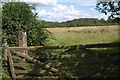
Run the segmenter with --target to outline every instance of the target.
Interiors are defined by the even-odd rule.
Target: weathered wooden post
[[[4,54],[3,53],[4,60],[7,60],[7,47],[8,49],[7,41],[5,39],[4,42],[2,45]]]
[[[27,36],[26,32],[20,31],[18,33],[19,47],[27,47]],[[26,50],[22,50],[24,51],[21,51],[21,54],[26,55],[27,55],[27,51]]]

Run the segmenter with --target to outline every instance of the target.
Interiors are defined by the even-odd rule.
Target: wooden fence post
[[[4,60],[7,60],[7,47],[8,49],[7,41],[4,41],[3,45],[2,43],[3,51],[4,55],[3,53]]]
[[[9,49],[7,49],[8,61],[11,74],[12,80],[16,80],[15,69],[14,68],[14,64],[12,58],[12,56]]]
[[[19,47],[25,47],[26,46],[27,48],[27,36],[26,32],[20,31],[18,33]],[[27,51],[25,50],[24,50],[20,52],[24,55],[27,55]]]
[[[4,60],[8,61],[8,69],[10,69],[11,76],[12,80],[16,80],[16,76],[14,72],[15,70],[13,64],[12,56],[10,52],[9,47],[7,44],[7,41],[5,41],[2,45],[4,53]]]

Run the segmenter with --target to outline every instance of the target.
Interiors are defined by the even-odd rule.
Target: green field
[[[47,29],[51,32],[52,32],[53,38],[55,38],[51,40],[49,45],[67,45],[82,44],[89,44],[94,43],[92,44],[97,43],[108,43],[118,41],[118,27],[116,26],[100,26],[96,27],[84,27],[80,28],[82,27],[78,27],[72,28],[74,27],[70,28],[51,28]]]
[[[118,27],[116,26],[100,26],[96,27],[85,27],[65,28],[48,28],[49,31],[52,32],[53,38],[55,39],[51,39],[51,41],[47,44],[52,45],[71,45],[88,44],[106,43],[118,42]],[[71,51],[66,52],[65,54],[73,54],[77,55],[77,57],[65,58],[59,58],[55,60],[52,61],[52,62],[57,64],[58,62],[65,63],[71,63],[67,65],[61,65],[59,68],[61,71],[69,75],[81,77],[89,77],[88,74],[92,72],[93,71],[95,71],[103,66],[104,68],[105,64],[91,64],[93,63],[87,64],[77,64],[79,65],[72,64],[72,62],[76,62],[80,63],[100,61],[101,63],[101,61],[105,62],[109,62],[109,60],[114,61],[118,59],[118,56],[117,58],[119,51],[118,53],[118,48],[100,48],[102,49],[96,48],[98,49],[90,49],[86,50],[82,49],[75,49]],[[112,77],[110,76],[113,75],[117,76],[117,74],[116,72],[118,68],[119,67],[115,65],[111,66],[113,64],[108,65],[107,63],[107,66],[111,69],[109,70],[108,71],[106,67],[104,71],[100,71],[93,73],[95,74],[90,77]],[[52,50],[52,53],[55,54],[59,54],[65,50]],[[84,58],[80,57],[82,54],[86,54],[86,56]],[[112,69],[113,67],[113,71]]]
[[[65,52],[63,55],[67,56],[67,57],[60,57],[55,59],[51,59],[49,54],[41,54],[41,51],[39,55],[37,53],[37,56],[39,56],[38,61],[40,58],[40,60],[44,62],[44,61],[48,63],[52,63],[53,64],[49,64],[59,70],[61,72],[70,77],[67,78],[73,77],[71,76],[84,78],[93,77],[111,77],[111,75],[116,76],[118,76],[116,72],[118,71],[118,68],[119,66],[113,64],[99,63],[95,63],[95,64],[92,62],[105,62],[114,61],[118,60],[118,48],[100,48],[102,49],[96,48],[98,49],[74,49],[70,51]],[[116,26],[110,27],[112,26],[104,27],[106,26],[103,26],[99,27],[86,27],[64,28],[48,28],[48,29],[52,34],[54,39],[52,39],[45,45],[65,45],[86,44],[105,43],[109,43],[118,41],[118,27]],[[60,53],[65,51],[65,49],[59,50],[59,49],[57,50],[50,50],[51,56],[52,56],[60,54]],[[41,68],[41,66],[30,66],[28,67],[23,67],[24,69],[31,70],[40,70]],[[93,74],[89,76],[90,73],[94,71],[99,70],[104,67],[105,67],[104,71],[98,71]],[[52,76],[47,73],[42,74],[44,75],[41,75],[39,76],[46,77]],[[7,73],[5,74],[1,74],[4,75],[6,77],[10,77],[6,75]],[[76,56],[68,57],[69,55],[74,55]],[[62,77],[66,75],[56,75]],[[83,58],[82,55],[85,54],[85,55]],[[65,80],[67,79],[63,79],[61,80]],[[106,67],[107,65],[107,69]],[[34,76],[33,74],[32,76]],[[33,58],[33,55],[32,56]],[[66,63],[68,64],[65,64]],[[63,65],[60,65],[61,64]]]

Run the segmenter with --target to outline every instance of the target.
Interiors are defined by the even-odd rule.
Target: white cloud
[[[82,18],[89,17],[91,16],[85,13],[83,13],[80,11],[75,9],[73,5],[69,6],[60,4],[58,4],[51,9],[53,10],[48,11],[44,10],[40,10],[38,13],[38,16],[43,19],[49,21],[57,21],[61,22],[62,21],[71,20],[76,18],[80,18],[81,17]]]
[[[58,0],[19,0],[22,2],[35,3],[37,3],[41,5],[48,6],[53,6],[57,5]]]
[[[69,15],[79,15],[80,11],[76,10],[75,10],[73,5],[70,6],[58,4],[57,6],[52,9],[52,11],[56,12],[57,13],[61,13]]]
[[[91,11],[95,10],[95,8],[90,8]]]

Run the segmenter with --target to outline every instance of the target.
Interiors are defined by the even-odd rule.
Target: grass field
[[[64,54],[67,55],[76,55],[76,56],[65,58],[61,57],[63,58],[51,59],[47,59],[46,54],[39,54],[40,59],[44,59],[42,61],[46,60],[45,62],[50,63],[52,63],[51,67],[52,66],[56,68],[61,72],[66,74],[69,76],[81,77],[85,77],[85,78],[89,77],[89,73],[93,72],[94,71],[98,70],[106,66],[106,63],[104,64],[100,64],[98,63],[94,64],[91,62],[105,62],[107,61],[105,60],[112,61],[119,60],[116,58],[118,58],[117,56],[119,52],[116,52],[119,50],[116,48],[110,48],[108,49],[86,49],[88,50],[80,49],[75,49],[71,51],[68,51]],[[99,27],[78,27],[72,28],[74,27],[68,28],[48,28],[48,29],[52,34],[54,39],[51,39],[50,42],[46,43],[49,45],[62,45],[87,44],[94,43],[92,44],[99,43],[108,43],[118,41],[118,27],[116,26],[103,26]],[[118,67],[120,67],[115,65],[109,64],[111,65],[107,64],[107,67],[109,67],[103,70],[105,71],[99,71],[93,74],[91,77],[111,77],[111,75],[115,76],[117,75]],[[53,54],[56,55],[66,50],[52,50],[51,52],[53,57]],[[38,71],[38,67],[33,66],[32,69],[29,65],[29,67],[25,67],[25,68],[33,70],[37,69]],[[49,74],[48,76],[46,72],[45,74],[41,75],[42,76],[49,77]],[[60,65],[58,64],[61,63],[67,63],[69,64]],[[5,74],[4,74],[6,78],[10,77]],[[41,66],[39,66],[39,71],[41,68]],[[82,55],[85,54],[85,55],[83,58]],[[42,57],[45,56],[45,59]],[[49,54],[48,56],[50,57]],[[62,79],[65,80],[67,79]],[[61,75],[60,77],[62,77]],[[86,64],[87,63],[89,64]],[[58,65],[60,66],[57,66]]]
[[[109,43],[118,41],[118,26],[100,26],[96,27],[78,27],[72,28],[74,27],[68,28],[47,28],[52,34],[54,38],[54,40],[52,39],[49,43],[49,45],[72,45],[87,44],[104,43]],[[101,66],[105,66],[105,64],[86,64],[78,64],[77,67],[74,63],[73,65],[72,62],[84,63],[86,62],[103,61],[110,60],[112,61],[117,60],[118,56],[117,58],[119,51],[118,53],[118,48],[100,48],[102,49],[96,48],[98,49],[88,49],[88,51],[86,50],[79,49],[75,49],[71,51],[66,52],[66,54],[73,54],[77,55],[77,57],[67,58],[58,58],[58,59],[53,61],[53,63],[59,63],[57,62],[66,63],[71,63],[67,65],[61,65],[59,68],[61,71],[67,74],[75,76],[82,77],[80,76],[88,77],[87,75],[93,71],[97,70],[98,68],[98,71]],[[99,71],[95,73],[90,77],[111,77],[111,75],[113,75],[117,76],[117,74],[116,72],[118,68],[118,66],[114,65],[112,67],[108,67],[111,69],[113,68],[113,70],[108,70],[106,69],[103,71]],[[54,54],[58,54],[64,51],[65,50],[53,50],[52,53]],[[80,57],[78,57],[82,55],[82,54],[86,54],[86,56],[84,58]],[[110,65],[106,65],[108,66],[112,65],[111,63]],[[114,70],[116,71],[113,71]]]
[[[52,33],[54,40],[51,40],[49,45],[67,45],[82,44],[87,44],[94,43],[92,44],[97,43],[108,43],[118,41],[118,26],[95,26],[93,27],[78,27],[62,28],[47,28],[51,33],[52,31]]]

